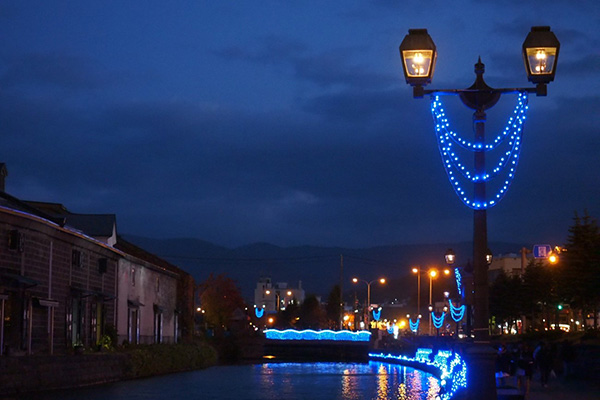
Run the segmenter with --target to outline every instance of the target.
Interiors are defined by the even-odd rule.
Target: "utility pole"
[[[340,306],[339,325],[339,329],[342,330],[343,328],[343,314],[344,310],[343,291],[343,254],[340,254],[340,281],[339,285],[340,293]]]

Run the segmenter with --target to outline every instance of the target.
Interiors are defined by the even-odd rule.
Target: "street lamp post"
[[[421,287],[420,276],[421,275],[420,271],[420,267],[414,267],[413,269],[412,267],[412,272],[417,275],[417,289],[418,287],[417,294],[417,315],[421,315],[420,300],[420,291]]]
[[[363,280],[355,277],[352,280],[353,283],[357,283],[360,281],[366,284],[367,286],[367,325],[371,324],[370,323],[370,305],[371,303],[370,298],[371,288],[371,284],[375,282],[378,282],[382,284],[385,284],[386,280],[383,278],[377,279],[370,281]]]
[[[556,37],[546,25],[542,27],[532,27],[523,44],[522,51],[529,81],[535,84],[535,88],[511,88],[495,89],[487,85],[483,78],[485,67],[480,59],[475,65],[476,80],[472,86],[466,89],[425,90],[424,87],[431,82],[435,68],[437,53],[435,44],[425,29],[410,29],[399,48],[406,82],[413,87],[413,97],[420,98],[427,94],[432,96],[432,111],[437,111],[440,151],[453,187],[463,202],[474,211],[473,218],[474,315],[474,328],[476,340],[485,341],[489,338],[489,308],[486,251],[487,247],[487,221],[486,210],[499,202],[504,195],[513,177],[520,148],[520,127],[514,128],[514,134],[509,142],[513,146],[510,159],[492,172],[485,172],[485,152],[494,148],[485,144],[485,134],[486,110],[494,106],[502,94],[519,93],[519,102],[526,101],[526,94],[534,93],[538,96],[545,96],[547,92],[547,84],[554,80],[560,44]],[[463,175],[474,185],[472,198],[467,198],[455,179],[453,167],[458,171],[455,175],[460,175],[464,165],[457,163],[451,145],[441,145],[445,141],[449,143],[456,139],[448,131],[443,111],[438,108],[436,96],[441,94],[457,95],[466,106],[474,110],[473,119],[475,127],[475,137],[473,142],[467,144],[467,148],[474,153],[472,172]],[[494,198],[486,199],[486,182],[495,176],[498,169],[510,167],[509,177]],[[522,124],[524,117],[518,116],[518,125]],[[527,106],[523,105],[519,111],[523,113]],[[446,134],[439,133],[445,129]],[[465,144],[464,141],[456,144]]]

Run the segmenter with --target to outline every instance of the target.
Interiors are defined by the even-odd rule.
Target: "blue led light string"
[[[255,307],[255,314],[258,319],[262,318],[264,314],[264,308],[261,308]]]
[[[442,327],[446,314],[444,311],[440,316],[441,317],[436,317],[434,312],[433,311],[431,312],[433,324],[436,329],[438,329]]]
[[[292,329],[282,330],[268,329],[264,331],[266,339],[275,340],[324,340],[347,341],[352,341],[369,342],[371,334],[369,331],[360,331],[354,332],[345,330],[341,331],[324,330],[320,331],[310,330],[311,329],[299,331]]]
[[[458,267],[457,267],[454,269],[456,282],[457,286],[458,294],[462,296],[463,295],[462,286],[462,276]]]
[[[449,350],[441,350],[433,356],[434,361],[429,360],[432,354],[432,349],[426,348],[418,348],[414,358],[412,358],[402,355],[396,355],[380,353],[369,353],[369,358],[386,362],[396,362],[401,364],[410,365],[417,363],[436,368],[440,373],[439,382],[442,389],[436,398],[443,400],[448,400],[452,398],[460,388],[467,388],[467,365],[460,355]]]
[[[528,94],[519,92],[518,102],[502,134],[497,137],[491,144],[474,144],[458,137],[456,133],[449,130],[449,124],[438,96],[431,96],[431,108],[435,123],[435,129],[442,161],[453,189],[464,204],[473,209],[486,209],[495,205],[503,198],[514,178],[520,152],[523,126],[526,117]],[[453,145],[456,144],[471,151],[492,151],[500,144],[508,139],[509,150],[505,151],[491,170],[479,175],[465,167],[457,154],[453,149]],[[487,182],[497,177],[501,172],[505,172],[507,177],[494,195],[487,201],[480,203],[470,199],[457,180],[461,176],[469,182]]]
[[[449,299],[448,299],[450,307],[452,320],[453,319],[456,323],[463,319],[465,313],[466,307],[467,306],[463,305],[459,307],[457,307],[453,305],[451,300]]]
[[[471,150],[479,150],[490,151],[502,144],[505,139],[510,136],[511,129],[523,129],[518,125],[522,125],[526,117],[526,112],[528,108],[528,95],[525,91],[518,94],[518,102],[503,131],[490,143],[483,145],[479,143],[471,142],[461,137],[455,132],[449,129],[450,125],[440,100],[440,96],[431,96],[432,104],[432,111],[436,124],[436,131],[440,132],[443,131],[447,137],[464,149]]]
[[[418,317],[414,323],[413,323],[412,319],[409,319],[409,326],[411,331],[415,333],[418,331],[419,323],[420,323],[420,319]]]
[[[380,308],[377,310],[373,309],[372,311],[373,317],[375,321],[379,321],[381,316],[381,308]]]

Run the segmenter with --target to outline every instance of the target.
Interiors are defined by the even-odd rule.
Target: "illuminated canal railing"
[[[459,354],[446,350],[441,350],[434,356],[432,361],[430,357],[432,350],[425,348],[419,348],[416,353],[414,358],[403,356],[380,353],[369,353],[370,359],[386,362],[393,362],[407,365],[419,369],[435,370],[439,371],[440,385],[442,389],[438,397],[440,400],[448,400],[460,389],[465,389],[467,386],[467,369],[465,361],[461,358]]]
[[[368,353],[369,360],[401,364],[433,373],[439,378],[441,390],[438,397],[441,400],[449,400],[460,389],[467,388],[467,369],[466,364],[459,354],[448,350],[440,350],[434,355],[432,348],[418,348],[414,357],[381,353]],[[324,343],[333,341],[340,342],[362,342],[367,346],[372,334],[368,331],[342,331],[322,330],[318,331],[312,330],[296,330],[292,329],[284,330],[268,329],[264,331],[266,339],[273,341],[281,341],[283,346],[285,341],[296,341],[304,343]]]
[[[344,330],[340,331],[324,330],[317,331],[313,330],[304,330],[300,331],[291,329],[285,330],[268,329],[264,331],[266,339],[275,340],[302,340],[306,341],[315,340],[345,341],[362,342],[369,342],[371,335],[371,333],[367,331],[358,331],[356,332]]]

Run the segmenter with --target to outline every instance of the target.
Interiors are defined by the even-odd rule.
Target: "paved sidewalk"
[[[535,379],[530,384],[529,392],[524,396],[525,400],[600,400],[600,381],[593,382],[584,380],[577,380],[573,379],[565,381],[554,378],[550,380],[547,387],[542,387],[539,378],[536,373]],[[499,396],[501,391],[498,392]]]
[[[529,394],[524,398],[527,400],[546,400],[550,399],[563,400],[600,400],[600,382],[597,381],[593,382],[582,380],[575,380],[575,379],[564,381],[553,379],[550,380],[547,387],[542,387],[539,379],[531,382]]]

